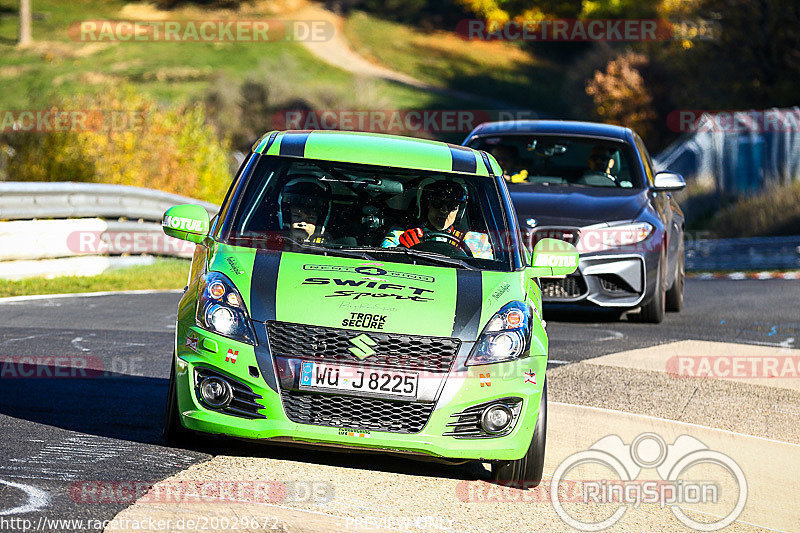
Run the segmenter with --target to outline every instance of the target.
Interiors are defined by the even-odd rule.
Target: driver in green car
[[[325,231],[331,214],[332,204],[330,197],[330,191],[317,180],[299,178],[289,181],[281,192],[279,199],[280,208],[279,219],[281,226],[285,228],[290,238],[297,242],[323,243],[328,240]]]
[[[465,186],[455,181],[438,180],[420,185],[417,195],[417,210],[418,226],[406,229],[392,229],[382,243],[382,247],[392,247],[403,246],[407,248],[415,247],[424,241],[434,241],[447,242],[472,257],[483,259],[494,259],[488,235],[484,233],[458,229],[457,224],[464,218],[468,197]]]

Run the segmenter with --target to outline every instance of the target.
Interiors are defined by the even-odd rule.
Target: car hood
[[[262,322],[274,320],[336,328],[447,337],[458,337],[465,341],[475,341],[484,318],[482,314],[496,312],[497,302],[491,302],[492,294],[502,282],[511,289],[509,278],[514,273],[485,273],[480,271],[399,263],[378,263],[348,258],[299,253],[259,251],[253,254],[252,279],[243,281],[240,290],[247,290],[251,319]],[[505,290],[519,297],[520,290]],[[225,262],[219,262],[221,268],[225,269]]]
[[[509,185],[509,189],[518,218],[522,227],[529,227],[527,220],[533,218],[538,226],[564,225],[580,227],[598,223],[621,220],[635,220],[647,204],[647,191],[603,188],[573,188],[524,185],[520,186]]]

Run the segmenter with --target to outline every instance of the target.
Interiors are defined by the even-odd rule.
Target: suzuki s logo
[[[355,346],[348,349],[348,350],[361,360],[376,353],[371,347],[378,343],[365,334],[362,334],[349,340],[349,342]]]

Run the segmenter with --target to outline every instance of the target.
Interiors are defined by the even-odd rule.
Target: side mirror
[[[208,234],[210,225],[208,213],[205,208],[198,205],[190,204],[184,204],[169,208],[165,213],[162,222],[162,229],[166,235],[179,239],[195,243],[201,243]]]
[[[535,277],[542,277],[565,276],[574,272],[578,268],[579,254],[576,248],[571,244],[560,240],[548,238],[544,238],[538,242],[534,248],[532,256],[532,275]]]
[[[676,191],[685,188],[686,184],[684,179],[681,174],[668,171],[662,171],[655,174],[654,181],[654,189],[658,191]]]

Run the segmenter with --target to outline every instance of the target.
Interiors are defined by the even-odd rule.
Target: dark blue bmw
[[[684,178],[673,172],[655,172],[650,156],[641,138],[629,128],[588,122],[545,120],[482,123],[469,134],[463,145],[490,152],[501,164],[527,246],[531,249],[542,237],[555,237],[575,244],[581,253],[579,269],[571,276],[541,280],[544,302],[585,305],[639,312],[628,316],[647,322],[661,322],[666,311],[678,311],[682,308],[684,280],[684,215],[671,193],[685,187]]]

